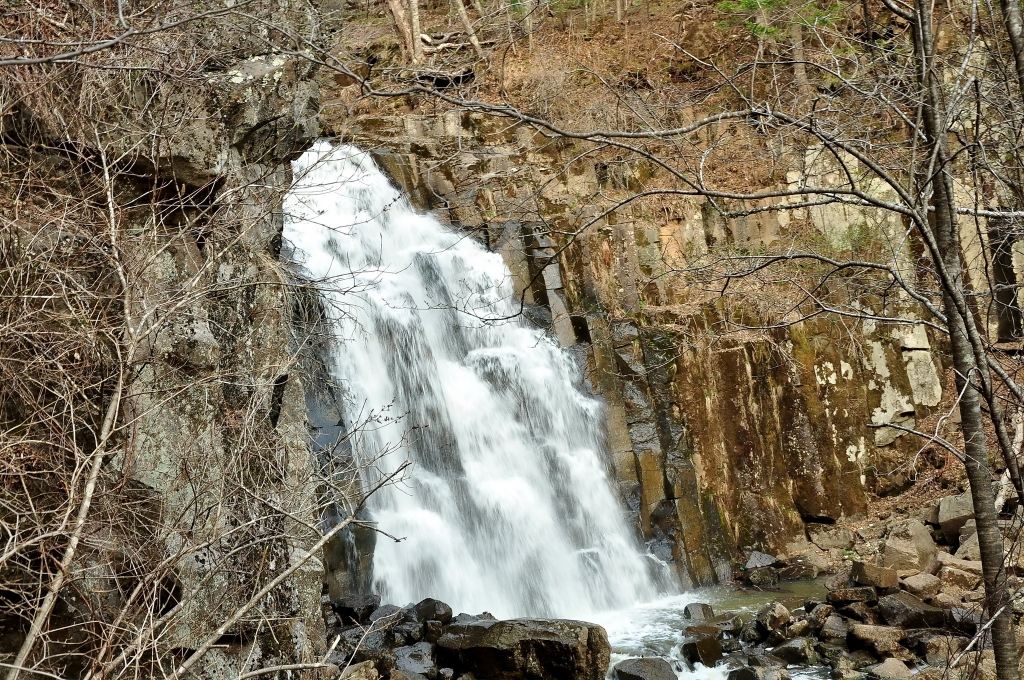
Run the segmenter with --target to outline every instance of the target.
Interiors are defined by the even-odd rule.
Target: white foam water
[[[457,611],[490,612],[501,618],[531,616],[594,619],[607,612],[626,610],[657,598],[658,562],[642,551],[628,527],[605,468],[600,403],[579,390],[579,374],[571,358],[545,334],[520,322],[507,268],[500,257],[430,216],[416,212],[363,151],[320,141],[293,165],[298,182],[286,201],[286,235],[308,275],[321,283],[339,340],[329,369],[344,386],[350,414],[388,408],[402,420],[360,434],[356,454],[363,462],[402,442],[374,465],[384,475],[407,459],[414,463],[409,484],[383,490],[371,499],[370,510],[379,528],[403,541],[378,540],[373,557],[373,588],[387,602],[402,604],[432,596],[448,603]]]

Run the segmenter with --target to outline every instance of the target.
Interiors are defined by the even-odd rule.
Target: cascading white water
[[[386,473],[408,458],[414,464],[410,483],[373,497],[370,508],[379,528],[405,541],[378,540],[373,560],[373,585],[385,601],[400,604],[430,596],[446,601],[458,611],[490,611],[500,617],[529,616],[583,617],[652,600],[657,594],[651,575],[652,559],[637,550],[602,463],[601,404],[579,392],[574,362],[544,334],[518,321],[508,272],[500,256],[445,228],[433,217],[416,213],[367,156],[353,147],[333,147],[322,141],[295,163],[297,185],[286,201],[286,235],[311,278],[323,280],[338,333],[342,336],[331,369],[343,383],[352,413],[391,406],[391,414],[406,414],[401,423],[362,433],[356,454],[367,461],[409,432],[402,446],[377,464]]]

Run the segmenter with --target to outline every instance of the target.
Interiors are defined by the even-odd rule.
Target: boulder
[[[743,651],[743,644],[737,639],[733,638],[725,638],[720,641],[722,645],[723,653],[726,654]]]
[[[837,613],[860,622],[871,625],[880,625],[884,623],[880,616],[870,607],[866,603],[860,602],[856,602],[843,606],[838,609]]]
[[[946,634],[930,635],[917,645],[917,651],[926,661],[930,665],[944,665],[947,661],[965,648],[969,641],[966,637],[955,636]]]
[[[431,598],[426,598],[412,607],[416,620],[422,623],[432,620],[440,621],[444,625],[451,623],[453,613],[451,607],[441,601]]]
[[[769,654],[753,654],[748,657],[748,664],[753,667],[766,668],[783,668],[787,664],[781,659]]]
[[[700,663],[709,668],[713,667],[718,660],[722,658],[723,652],[721,643],[717,639],[706,637],[699,638],[684,638],[681,647],[681,655],[684,660],[691,664]]]
[[[835,574],[825,579],[824,586],[829,591],[846,588],[851,585],[850,578],[851,572],[848,568]]]
[[[937,569],[948,566],[964,571],[975,574],[980,577],[983,575],[981,560],[966,560],[958,558],[944,552],[940,552],[936,555],[937,565]]]
[[[906,633],[903,629],[886,626],[856,624],[850,627],[849,637],[872,650],[881,657],[895,656],[902,649],[900,642],[906,638]]]
[[[937,575],[944,590],[951,588],[967,591],[973,590],[977,587],[981,580],[980,576],[957,568],[952,566],[943,566],[939,571]]]
[[[617,680],[677,680],[677,676],[671,665],[664,658],[654,657],[627,659],[616,664],[613,670],[613,677]]]
[[[395,649],[395,663],[394,668],[399,671],[427,676],[431,676],[437,674],[437,667],[433,659],[434,645],[426,642],[420,642],[413,645]]]
[[[351,664],[344,669],[338,677],[339,680],[377,680],[379,675],[372,661],[367,661],[356,664]]]
[[[829,616],[833,614],[835,610],[833,606],[828,604],[818,604],[809,611],[808,615],[808,620],[814,628],[821,628]]]
[[[380,607],[380,595],[353,594],[341,597],[331,601],[331,607],[338,616],[342,626],[367,622],[371,614]]]
[[[391,622],[395,622],[400,621],[402,609],[397,606],[388,604],[379,607],[370,614],[367,620],[379,627]]]
[[[852,548],[855,542],[855,537],[853,533],[847,529],[833,525],[815,524],[809,524],[807,527],[807,533],[810,540],[814,545],[823,550],[828,550],[833,548],[837,548],[843,550]]]
[[[908,680],[911,676],[911,672],[903,662],[894,658],[890,658],[877,665],[869,669],[868,677],[872,680]]]
[[[970,561],[980,561],[980,547],[978,535],[975,533],[963,541],[959,546],[955,552],[955,556],[959,559]]]
[[[757,612],[755,618],[756,622],[763,626],[767,631],[776,631],[783,627],[791,618],[789,610],[785,606],[778,602],[774,602],[767,605]]]
[[[808,549],[798,554],[792,555],[786,560],[784,566],[778,569],[780,578],[787,580],[810,580],[816,578],[819,573],[828,569],[828,561],[813,549]]]
[[[739,639],[743,642],[750,644],[757,644],[763,641],[767,636],[768,631],[760,624],[756,620],[752,620],[744,624],[739,635]]]
[[[728,671],[726,678],[726,680],[762,680],[755,669],[747,666],[743,667],[735,668]]]
[[[826,642],[837,643],[846,639],[848,632],[848,627],[846,621],[840,616],[836,614],[830,614],[826,619],[819,631],[818,636],[821,640]]]
[[[851,577],[854,582],[862,586],[873,586],[877,588],[892,588],[898,586],[898,577],[896,571],[893,569],[878,566],[861,561],[855,561],[852,566],[851,573]]]
[[[979,611],[963,607],[954,607],[949,610],[946,620],[948,627],[965,635],[971,636],[975,635],[981,623],[981,615]]]
[[[456,674],[472,673],[479,679],[493,678],[498,679],[529,676],[554,677],[566,680],[604,680],[610,659],[610,648],[604,629],[594,624],[578,621],[542,619],[517,619],[505,621],[479,619],[474,621],[452,623],[438,641],[436,657],[438,664],[455,670]]]
[[[443,633],[443,625],[440,621],[434,620],[428,620],[424,625],[424,640],[430,643],[436,643]]]
[[[379,672],[386,675],[394,667],[395,657],[394,649],[405,644],[404,638],[396,635],[389,629],[367,631],[362,627],[356,625],[341,631],[339,643],[330,657],[330,661],[343,668],[348,664],[359,664],[370,660]]]
[[[683,618],[704,621],[714,618],[714,612],[710,605],[702,603],[692,603],[685,606],[683,613]]]
[[[715,626],[727,634],[732,635],[737,635],[742,628],[743,624],[742,619],[738,615],[731,613],[726,613],[707,620],[706,624]]]
[[[423,639],[424,633],[424,624],[409,621],[405,621],[396,625],[392,628],[393,632],[403,637],[405,642],[411,644],[418,642]]]
[[[835,604],[842,604],[856,602],[873,603],[877,601],[877,593],[874,587],[868,586],[860,586],[862,587],[842,588],[837,588],[829,592],[827,598],[829,603]]]
[[[959,530],[968,520],[974,519],[973,500],[970,491],[959,495],[945,497],[939,501],[938,522],[948,544],[956,546],[958,544]]]
[[[811,664],[816,663],[817,659],[813,646],[807,638],[803,637],[794,637],[794,638],[782,644],[775,647],[770,651],[772,655],[781,659],[790,664],[796,665]]]
[[[397,669],[393,669],[390,674],[390,680],[429,680],[426,676],[408,671],[402,671]]]
[[[776,557],[769,554],[757,551],[754,551],[750,553],[744,568],[747,570],[769,567],[783,566],[783,562]]]
[[[789,627],[786,631],[786,636],[792,638],[801,637],[810,633],[811,629],[811,623],[806,619],[801,619],[791,623]]]
[[[881,566],[893,568],[899,570],[917,569],[928,571],[935,559],[938,549],[931,535],[931,531],[918,519],[908,519],[893,523],[889,528],[886,538],[879,547],[879,562]]]
[[[745,571],[744,575],[747,581],[751,584],[758,587],[769,587],[777,585],[780,579],[779,571],[773,567],[761,567]]]
[[[954,607],[962,606],[963,602],[962,598],[958,595],[951,592],[940,592],[932,598],[929,603],[944,610],[948,610]]]
[[[689,626],[684,629],[684,633],[689,636],[700,638],[705,637],[710,637],[720,641],[722,640],[724,633],[720,628],[710,625],[696,625],[694,626]]]
[[[944,610],[926,604],[921,600],[908,592],[900,591],[880,598],[876,610],[889,625],[904,628],[919,628],[941,626],[944,619]]]
[[[939,578],[927,573],[920,573],[903,579],[901,585],[908,592],[924,600],[929,599],[934,596],[939,592],[941,586],[941,582]]]

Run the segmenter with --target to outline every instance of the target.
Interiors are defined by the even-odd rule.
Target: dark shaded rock
[[[432,598],[426,598],[418,603],[412,608],[415,613],[415,617],[420,623],[424,623],[429,620],[436,620],[446,625],[452,622],[452,608],[443,602]]]
[[[837,611],[837,613],[860,622],[872,625],[881,625],[885,623],[880,616],[866,604],[862,602],[857,602],[841,607]]]
[[[509,680],[529,675],[574,680],[603,680],[610,661],[610,649],[604,629],[597,625],[578,621],[540,619],[517,619],[505,621],[479,619],[475,621],[452,623],[438,641],[436,659],[439,664],[454,669],[457,674],[471,672],[478,678],[493,678],[497,680]]]
[[[944,619],[944,610],[926,604],[918,598],[907,592],[900,592],[880,598],[876,610],[889,625],[905,628],[919,628],[941,626]]]
[[[974,610],[960,607],[953,607],[948,613],[946,620],[946,625],[950,628],[965,635],[972,636],[976,634],[978,628],[981,624],[981,617],[980,613]]]
[[[440,621],[434,620],[428,620],[424,625],[424,638],[427,642],[436,643],[443,633],[443,625]]]
[[[778,585],[780,578],[779,571],[773,567],[761,567],[751,570],[747,570],[744,575],[747,581],[755,586],[762,587],[768,587]]]
[[[452,680],[454,677],[454,670],[449,668],[441,668],[438,672],[438,676],[439,680]]]
[[[372,630],[368,632],[360,626],[354,626],[341,631],[339,643],[330,657],[330,661],[343,668],[351,663],[356,664],[368,661],[373,662],[377,670],[382,674],[387,674],[394,668],[395,658],[394,649],[405,644],[404,638],[397,636],[390,630]]]
[[[756,569],[766,567],[783,566],[782,561],[771,555],[757,551],[753,551],[748,558],[744,568],[748,570]]]
[[[840,616],[834,613],[829,615],[824,623],[821,627],[818,634],[820,639],[827,642],[838,642],[846,639],[848,628],[846,621]]]
[[[743,624],[742,619],[736,614],[729,613],[722,614],[706,621],[707,624],[712,625],[720,629],[727,634],[732,635],[737,635],[742,628]]]
[[[769,654],[753,654],[748,657],[748,662],[751,667],[785,667],[786,663],[781,659]]]
[[[689,626],[683,630],[686,635],[698,638],[709,637],[721,641],[725,633],[720,628],[710,625],[697,625],[695,626]]]
[[[879,588],[895,588],[899,583],[896,571],[892,569],[878,566],[860,561],[853,563],[851,571],[851,579],[856,583],[862,586],[873,586]]]
[[[437,675],[437,667],[433,658],[434,646],[426,642],[420,642],[414,645],[394,649],[395,657],[395,669],[403,672],[420,674],[430,678]]]
[[[735,668],[728,671],[727,680],[761,680],[755,669],[747,666]]]
[[[818,605],[825,604],[825,600],[817,597],[809,597],[805,599],[803,607],[805,611],[809,613],[813,611]]]
[[[378,626],[391,621],[399,621],[400,617],[401,608],[394,605],[386,604],[374,610],[369,616],[367,620],[372,623],[381,622]]]
[[[744,624],[740,632],[739,639],[743,642],[750,644],[757,644],[763,641],[767,636],[767,631],[756,620],[752,620]]]
[[[755,620],[769,631],[777,630],[790,621],[790,612],[785,606],[778,602],[774,602],[767,605],[756,613]]]
[[[685,606],[683,613],[683,618],[704,621],[714,618],[714,612],[710,605],[702,603],[692,603]]]
[[[681,655],[688,663],[693,664],[698,662],[709,668],[714,666],[715,662],[722,658],[723,652],[722,645],[718,640],[708,637],[694,638],[684,639],[681,645]]]
[[[745,655],[739,654],[733,655],[726,655],[715,664],[715,668],[727,673],[735,669],[746,667],[748,659]]]
[[[411,622],[405,621],[394,626],[392,630],[397,634],[403,636],[406,642],[410,644],[418,642],[423,639],[424,633],[424,625],[416,622]]]
[[[826,604],[819,604],[808,611],[807,619],[813,628],[817,629],[822,627],[830,616],[834,613],[835,609],[832,605]]]
[[[407,671],[403,671],[398,669],[393,669],[390,674],[391,680],[429,680],[425,675],[420,674]]]
[[[338,616],[342,626],[366,622],[371,614],[380,607],[380,597],[376,595],[365,595],[355,594],[341,597],[331,601],[331,607]]]
[[[721,642],[723,653],[733,653],[742,651],[743,647],[742,643],[738,639],[732,638],[725,638],[719,642]]]
[[[644,657],[646,658],[627,659],[616,664],[613,670],[613,677],[617,680],[677,680],[677,676],[672,667],[666,660],[658,657]]]
[[[785,661],[789,664],[799,665],[802,664],[812,664],[817,662],[816,654],[809,640],[804,637],[796,637],[770,650],[772,655]]]
[[[826,590],[830,591],[842,588],[848,588],[851,584],[850,578],[851,572],[848,568],[838,573],[827,578],[824,583]]]
[[[875,588],[870,586],[837,588],[829,592],[827,598],[829,603],[836,605],[857,602],[863,602],[871,604],[877,602],[877,592]]]

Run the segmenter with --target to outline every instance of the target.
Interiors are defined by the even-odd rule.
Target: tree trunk
[[[933,20],[930,0],[915,0],[914,34],[923,104],[922,119],[930,152],[936,163],[932,188],[932,204],[934,208],[934,257],[940,260],[945,271],[943,305],[947,318],[957,389],[963,397],[960,403],[961,423],[965,445],[965,465],[972,494],[983,572],[988,616],[1001,612],[991,625],[998,680],[1019,680],[1017,653],[1003,559],[1002,539],[994,506],[995,496],[985,437],[985,417],[981,409],[979,390],[966,386],[980,371],[968,328],[970,310],[965,301],[965,286],[953,184],[949,166],[951,162],[946,131],[947,124],[940,87],[942,81],[934,51]],[[928,231],[927,221],[921,221],[921,231]]]
[[[412,38],[413,57],[412,62],[416,65],[421,64],[423,60],[423,44],[421,36],[422,34],[420,24],[418,0],[409,0],[410,19]]]
[[[402,41],[403,50],[406,54],[406,58],[411,61],[415,59],[415,46],[413,40],[412,27],[406,12],[403,6],[402,0],[387,0],[389,8],[392,14],[397,29]]]
[[[466,31],[471,44],[479,59],[484,59],[485,57],[483,50],[474,30],[465,6],[463,0],[454,0],[458,15]]]
[[[1002,11],[1011,46],[1014,56],[1015,68],[1017,76],[1020,97],[1024,100],[1024,24],[1018,0],[1001,0]]]
[[[806,61],[806,57],[804,46],[802,24],[798,21],[794,20],[790,28],[792,44],[792,49],[794,80],[800,97],[805,100],[810,99],[812,94],[805,65]]]

